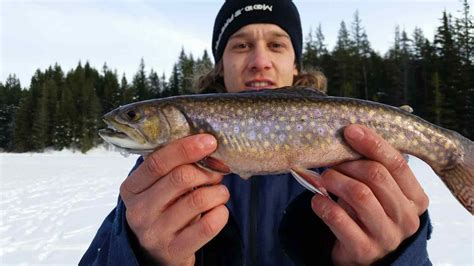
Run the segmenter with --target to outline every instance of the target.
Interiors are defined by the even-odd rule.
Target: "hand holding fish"
[[[419,216],[428,208],[428,198],[401,154],[387,142],[371,130],[361,126],[353,125],[347,127],[344,132],[345,139],[352,148],[367,158],[340,164],[324,172],[321,177],[321,183],[330,192],[339,197],[338,204],[318,194],[313,198],[312,205],[314,212],[328,225],[335,235],[337,240],[332,252],[333,261],[337,264],[370,264],[385,256],[396,249],[403,241],[415,233],[419,227]]]
[[[221,175],[203,170],[193,164],[215,150],[217,145],[215,139],[209,135],[195,135],[173,142],[150,154],[145,160],[121,185],[120,194],[127,208],[126,217],[128,223],[143,250],[143,256],[152,261],[167,264],[194,265],[194,253],[217,234],[226,224],[228,217],[228,211],[224,204],[229,198],[229,193],[225,186],[217,184],[223,179]]]

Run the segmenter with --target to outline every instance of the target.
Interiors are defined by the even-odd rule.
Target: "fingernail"
[[[314,210],[315,209],[316,209],[318,205],[320,206],[325,203],[321,201],[317,202],[318,201],[317,197],[321,195],[317,194],[316,194],[312,197],[311,204]]]
[[[364,133],[362,129],[358,127],[354,127],[347,131],[346,136],[351,140],[355,141],[359,141],[363,139],[364,135]]]
[[[216,145],[216,140],[213,136],[209,135],[206,134],[199,137],[198,142],[203,146],[200,146],[204,149],[210,149],[215,147]]]
[[[323,197],[320,195],[316,195],[312,198],[311,205],[312,203],[312,208],[319,217],[324,220],[325,219],[327,218],[327,212],[328,204],[323,200],[318,200],[317,197]]]
[[[225,185],[221,185],[219,188],[219,190],[220,194],[225,195],[229,194],[229,192],[226,186]]]

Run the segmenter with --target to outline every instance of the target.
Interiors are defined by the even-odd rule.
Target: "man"
[[[228,265],[357,264],[386,263],[422,265],[430,264],[426,250],[426,241],[431,231],[427,213],[428,199],[401,154],[369,129],[355,125],[345,128],[344,136],[349,145],[367,158],[340,164],[324,171],[320,181],[327,190],[339,199],[333,201],[306,191],[289,174],[258,176],[246,181],[234,175],[222,176],[201,169],[193,164],[213,152],[217,144],[214,137],[203,133],[176,141],[138,161],[137,165],[121,186],[118,207],[107,217],[80,264],[102,264],[215,265]],[[298,11],[291,1],[228,0],[224,3],[215,20],[212,48],[217,68],[209,75],[228,92],[277,88],[294,84],[299,76],[302,47],[302,32]]]

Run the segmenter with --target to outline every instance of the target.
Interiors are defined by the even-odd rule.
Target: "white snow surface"
[[[0,265],[36,265],[41,264],[76,265],[89,245],[103,220],[115,206],[120,185],[134,164],[137,156],[122,157],[118,151],[109,151],[104,148],[97,148],[85,154],[71,151],[15,154],[11,153],[0,153]],[[436,265],[474,265],[474,219],[457,201],[441,181],[425,163],[411,156],[409,164],[430,198],[430,205],[429,209],[434,230],[428,245],[430,260]]]

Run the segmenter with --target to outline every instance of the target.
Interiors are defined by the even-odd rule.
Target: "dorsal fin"
[[[403,105],[398,108],[407,112],[411,113],[413,112],[413,108],[408,105]]]

